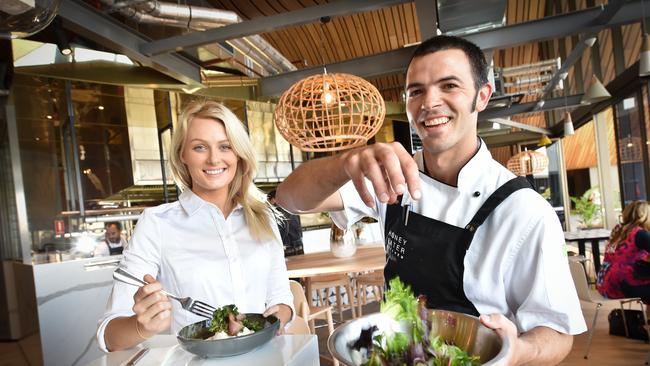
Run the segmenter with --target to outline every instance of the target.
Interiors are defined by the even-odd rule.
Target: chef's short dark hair
[[[459,37],[453,36],[440,35],[428,39],[420,44],[415,50],[409,62],[409,68],[413,59],[443,50],[456,49],[463,51],[469,60],[475,87],[477,91],[486,84],[488,83],[488,77],[487,64],[484,53],[478,46],[471,42]]]

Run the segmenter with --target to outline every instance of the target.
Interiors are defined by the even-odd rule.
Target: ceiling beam
[[[437,34],[438,25],[437,0],[414,0],[416,9],[416,14],[420,29],[421,39],[429,39]]]
[[[261,17],[246,21],[199,32],[195,32],[154,41],[142,45],[141,52],[147,55],[157,55],[192,48],[211,43],[216,43],[255,34],[269,32],[291,26],[296,26],[317,21],[326,16],[334,17],[375,10],[385,7],[405,3],[411,0],[357,0],[353,1],[338,1],[316,6],[312,6],[298,10]]]
[[[514,104],[509,107],[500,107],[487,109],[479,113],[478,118],[480,120],[490,120],[496,118],[503,118],[514,115],[541,111],[545,110],[562,109],[560,108],[571,107],[581,105],[581,101],[583,94],[574,95],[563,97],[553,98],[546,101],[541,109],[535,110],[537,102],[533,102]]]
[[[78,0],[64,0],[59,7],[59,14],[64,20],[67,28],[83,36],[116,52],[121,53],[145,66],[148,66],[188,85],[200,86],[201,81],[200,66],[184,57],[177,54],[167,54],[151,57],[140,53],[140,47],[150,41],[149,39],[110,17],[102,14],[95,9]]]
[[[584,33],[580,42],[576,45],[549,82],[545,87],[542,95],[537,102],[536,110],[543,105],[546,97],[550,96],[552,92],[560,81],[565,79],[568,74],[568,71],[577,61],[582,59],[582,56],[585,50],[593,45],[597,40],[598,34],[605,24],[611,20],[621,8],[624,2],[623,0],[611,0],[604,8],[601,15],[593,22],[603,24],[601,26]]]
[[[599,23],[603,13],[604,8],[600,6],[565,14],[548,17],[533,21],[493,29],[469,35],[463,37],[476,44],[485,51],[513,47],[518,45],[563,37],[589,31],[602,27],[608,27],[640,21],[642,10],[641,1],[634,1],[623,5],[613,18],[603,25]],[[416,46],[410,46],[378,54],[353,59],[325,66],[332,72],[346,72],[362,77],[367,77],[391,74],[405,71],[409,60]],[[313,67],[273,76],[263,78],[261,84],[261,94],[267,96],[278,96],[295,82],[308,76],[322,72],[322,67]],[[382,67],[385,62],[388,67]]]

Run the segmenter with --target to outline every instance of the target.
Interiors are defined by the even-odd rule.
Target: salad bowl
[[[213,333],[208,330],[212,321],[208,319],[185,326],[178,332],[177,337],[180,346],[187,351],[201,357],[207,358],[216,357],[228,357],[243,354],[251,351],[263,345],[272,339],[275,335],[280,327],[280,323],[279,319],[272,315],[265,318],[260,314],[248,313],[245,317],[260,318],[265,320],[263,329],[250,334],[223,339],[215,340],[207,340]]]
[[[455,345],[470,355],[479,356],[481,365],[492,365],[505,358],[509,348],[509,344],[506,338],[500,336],[493,330],[482,325],[477,317],[465,314],[450,311],[430,309],[428,315],[430,330],[439,336],[442,341]],[[374,313],[347,322],[336,329],[328,339],[328,348],[330,352],[341,364],[351,366],[358,366],[362,363],[354,354],[352,347],[359,337],[362,330],[377,326],[377,332],[373,334],[386,333],[409,333],[408,327],[404,322],[400,322],[383,313]]]

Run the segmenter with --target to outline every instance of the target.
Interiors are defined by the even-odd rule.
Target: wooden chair
[[[330,289],[334,288],[336,292],[336,303],[340,321],[343,322],[344,318],[343,311],[350,308],[352,313],[352,317],[356,319],[356,310],[354,304],[354,292],[353,294],[350,278],[347,274],[335,274],[333,275],[324,275],[312,277],[306,279],[306,292],[310,297],[313,290],[317,290],[317,295],[318,305],[325,306],[330,305],[329,296]],[[349,304],[345,306],[341,293],[341,288],[345,288],[348,298]],[[325,296],[321,295],[321,290],[325,290]]]
[[[381,301],[383,298],[384,286],[385,282],[383,273],[380,271],[358,274],[355,278],[357,301],[358,306],[357,311],[357,315],[362,317],[362,305],[366,305],[369,301],[367,295],[367,287],[371,287],[373,295],[372,301]]]
[[[307,300],[304,290],[301,284],[290,279],[290,285],[294,300],[294,306],[298,315],[307,321],[312,334],[315,334],[315,328],[314,319],[321,319],[326,320],[330,336],[334,330],[332,312],[331,306],[325,306],[319,307],[311,306]]]
[[[298,315],[296,315],[291,323],[286,330],[286,334],[312,334],[311,330],[308,323],[306,319]]]
[[[309,330],[310,330],[311,334],[315,334],[315,319],[324,319],[327,321],[328,333],[330,336],[334,330],[332,311],[331,306],[315,307],[309,305],[303,288],[301,284],[293,280],[290,280],[290,286],[294,300],[294,306],[298,316],[307,321]],[[333,366],[339,366],[339,362],[335,359],[333,359]]]
[[[570,269],[579,299],[582,301],[596,304],[596,310],[592,322],[591,330],[589,328],[589,337],[584,359],[588,359],[593,336],[595,330],[598,313],[603,304],[607,302],[619,302],[623,315],[624,313],[624,309],[623,305],[626,303],[638,302],[641,306],[641,310],[644,315],[644,321],[648,322],[645,318],[645,312],[640,298],[609,299],[604,297],[597,291],[589,287],[584,266],[579,261],[569,260],[569,265]],[[623,321],[626,335],[628,335],[627,322]]]

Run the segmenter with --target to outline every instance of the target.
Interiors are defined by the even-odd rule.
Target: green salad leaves
[[[389,282],[390,288],[385,295],[385,300],[380,304],[381,312],[399,321],[406,322],[411,334],[402,333],[382,334],[373,335],[377,330],[376,326],[362,330],[359,338],[351,347],[357,350],[364,348],[367,350],[367,361],[362,364],[366,366],[392,366],[413,365],[436,366],[475,366],[480,365],[479,357],[469,355],[458,347],[444,342],[434,331],[429,331],[430,325],[427,319],[426,297],[422,296],[415,298],[410,287],[401,282],[398,277]]]
[[[216,309],[213,313],[213,317],[208,331],[215,333],[224,332],[231,336],[237,335],[244,327],[254,332],[264,329],[266,322],[264,318],[248,317],[244,314],[240,314],[235,304],[230,304]]]

